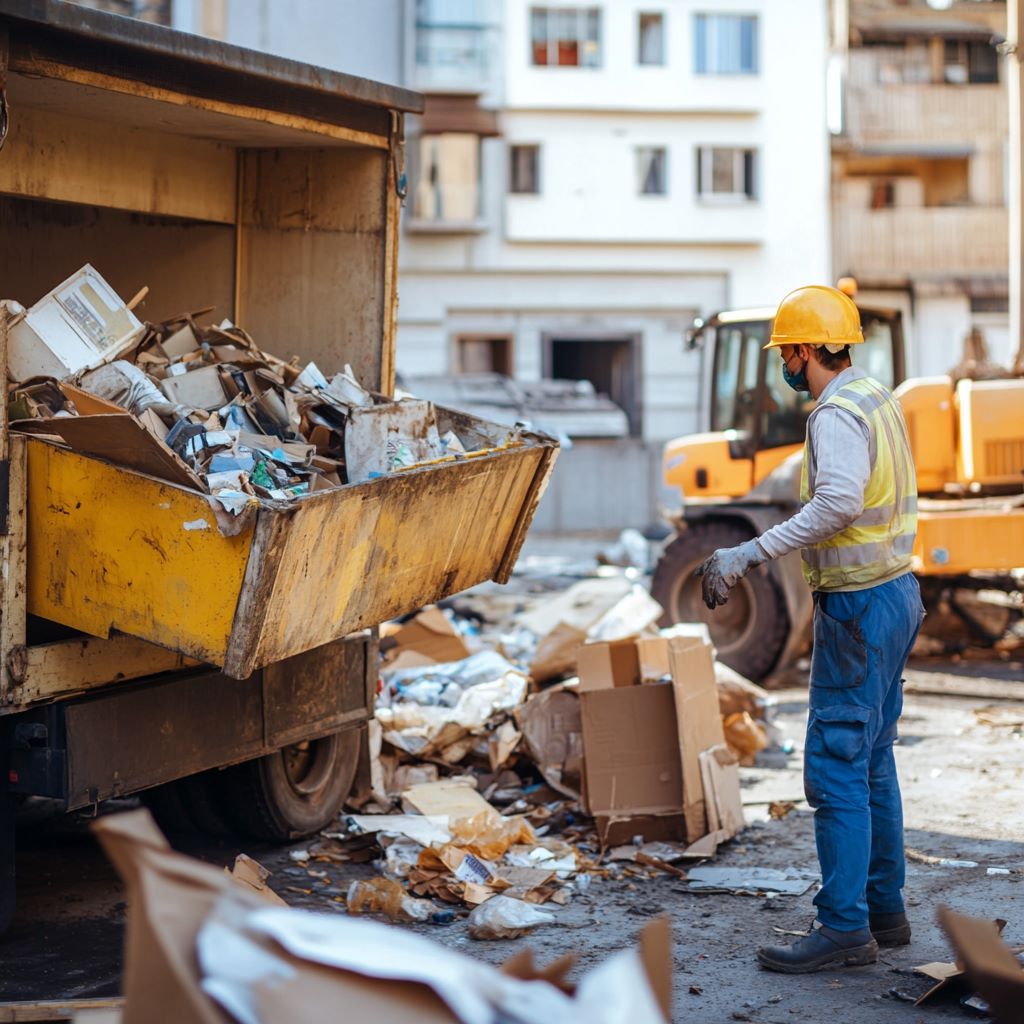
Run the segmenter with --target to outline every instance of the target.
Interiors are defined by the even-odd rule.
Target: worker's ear
[[[804,344],[798,345],[798,352],[800,359],[806,363],[810,361],[814,352],[815,346]]]

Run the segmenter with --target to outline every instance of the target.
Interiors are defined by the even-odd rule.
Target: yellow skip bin
[[[28,442],[28,612],[100,638],[122,632],[217,666],[238,679],[255,670],[420,607],[488,579],[507,580],[557,456],[557,442],[543,435],[523,434],[523,444],[476,454],[470,459],[430,465],[280,503],[262,502],[234,537],[223,534],[208,496],[31,437]]]

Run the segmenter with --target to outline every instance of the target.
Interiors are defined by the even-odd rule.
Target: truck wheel
[[[237,830],[253,839],[279,841],[302,837],[319,831],[335,819],[349,793],[357,771],[361,736],[360,729],[352,729],[325,738],[296,743],[270,755],[240,764],[219,773],[223,807]]]
[[[717,548],[737,546],[753,536],[741,526],[712,521],[704,523],[697,522],[679,534],[665,547],[653,573],[652,594],[666,612],[659,623],[668,627],[680,622],[703,622],[707,624],[719,660],[753,681],[759,681],[773,669],[781,653],[790,626],[783,596],[764,565],[753,570],[731,591],[728,602],[711,612],[702,601],[700,578],[694,576],[695,569]]]

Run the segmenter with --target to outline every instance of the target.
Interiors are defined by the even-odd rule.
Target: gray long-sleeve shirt
[[[809,482],[813,495],[810,501],[793,517],[767,531],[758,538],[759,545],[769,557],[776,558],[795,550],[811,546],[840,532],[861,515],[864,505],[864,492],[871,472],[870,430],[866,422],[847,410],[835,405],[823,405],[827,400],[846,384],[868,376],[863,370],[851,367],[842,371],[828,384],[818,399],[818,407],[808,425],[808,440],[813,451],[812,474]]]

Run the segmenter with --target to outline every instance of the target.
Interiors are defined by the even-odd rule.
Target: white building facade
[[[580,441],[564,455],[536,522],[540,529],[603,529],[645,525],[658,515],[663,441],[699,428],[701,353],[685,350],[685,333],[695,317],[730,307],[772,305],[796,285],[829,281],[829,140],[826,116],[829,0],[604,0],[590,3],[525,0],[170,0],[173,26],[425,92],[426,115],[407,124],[406,166],[408,187],[400,252],[397,368],[405,376],[498,371],[532,383],[549,379],[586,380],[626,411],[628,438]]]
[[[420,9],[458,7],[485,20],[500,18],[502,67],[481,100],[498,107],[500,136],[480,139],[477,206],[460,204],[448,224],[423,197],[423,139],[409,139],[413,187],[401,257],[398,366],[408,373],[449,373],[468,368],[507,370],[525,380],[584,376],[628,411],[633,438],[653,445],[698,427],[699,354],[684,352],[683,333],[694,317],[723,307],[772,304],[794,286],[829,280],[829,151],[825,104],[827,13],[823,0],[640,0],[610,0],[592,5],[511,1],[420,4]]]

